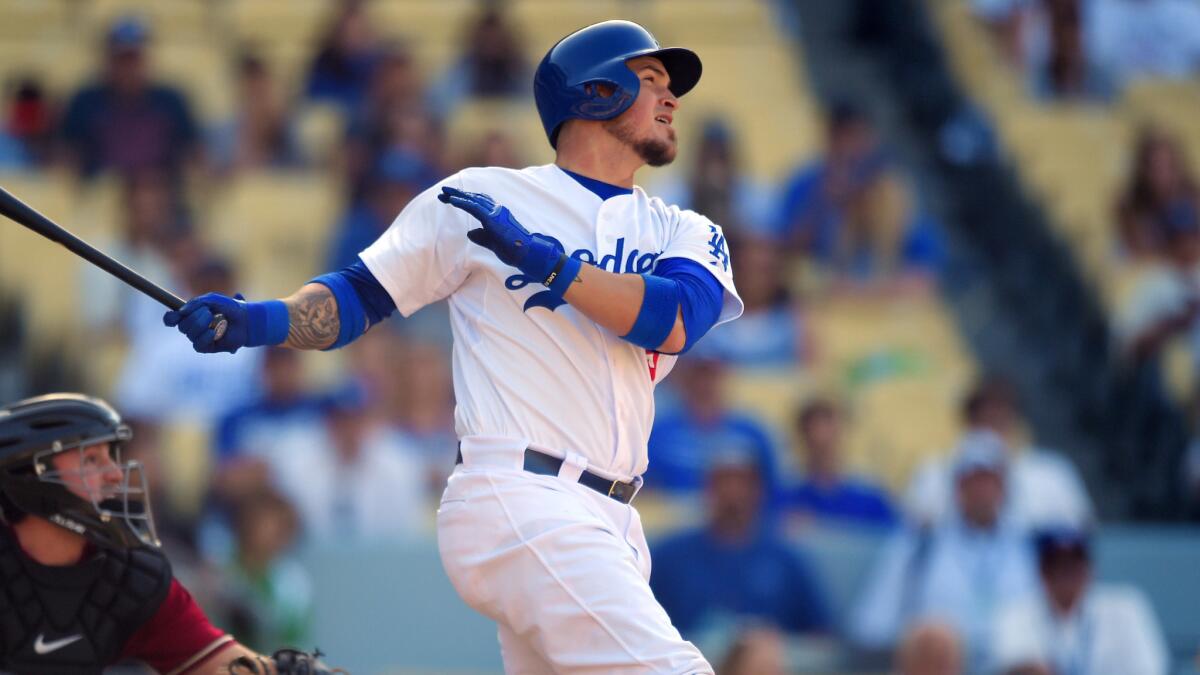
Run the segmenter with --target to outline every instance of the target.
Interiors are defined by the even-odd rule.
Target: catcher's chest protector
[[[124,644],[134,632],[154,615],[169,591],[172,575],[169,563],[160,550],[145,548],[116,551],[104,550],[81,564],[68,567],[49,567],[40,565],[23,555],[11,531],[0,525],[0,670],[33,675],[68,675],[97,673],[117,659]]]

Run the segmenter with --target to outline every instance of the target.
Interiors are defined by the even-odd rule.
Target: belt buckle
[[[606,496],[612,498],[616,489],[620,482],[615,480],[611,482]]]

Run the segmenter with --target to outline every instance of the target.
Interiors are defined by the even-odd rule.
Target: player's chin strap
[[[274,652],[270,657],[259,655],[251,656],[241,656],[231,661],[226,668],[231,675],[239,675],[243,673],[249,675],[348,675],[347,671],[339,668],[331,669],[320,662],[320,657],[324,655],[316,648],[312,654],[287,647]]]

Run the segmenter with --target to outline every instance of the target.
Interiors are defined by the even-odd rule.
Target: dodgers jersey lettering
[[[553,164],[523,169],[473,168],[456,173],[413,199],[381,237],[359,255],[406,317],[425,305],[448,297],[453,338],[452,370],[456,401],[456,430],[460,438],[478,437],[520,448],[532,446],[562,453],[573,450],[587,458],[591,469],[628,479],[646,471],[646,447],[654,415],[653,389],[670,371],[677,357],[645,350],[621,339],[549,293],[541,284],[498,260],[493,253],[468,241],[466,232],[479,226],[472,217],[435,199],[443,185],[489,194],[530,231],[555,238],[571,256],[615,273],[647,273],[663,258],[686,258],[706,266],[725,288],[719,324],[737,318],[744,308],[734,286],[722,228],[697,213],[669,206],[635,186],[632,193],[602,200]]]

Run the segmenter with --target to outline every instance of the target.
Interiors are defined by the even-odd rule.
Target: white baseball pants
[[[496,621],[505,670],[509,675],[666,673],[674,675],[713,674],[713,670],[696,647],[682,638],[649,588],[650,559],[638,511],[575,482],[586,460],[571,455],[555,478],[522,470],[523,452],[463,448],[464,463],[451,475],[437,514],[438,543],[443,565],[456,590],[468,605]]]

